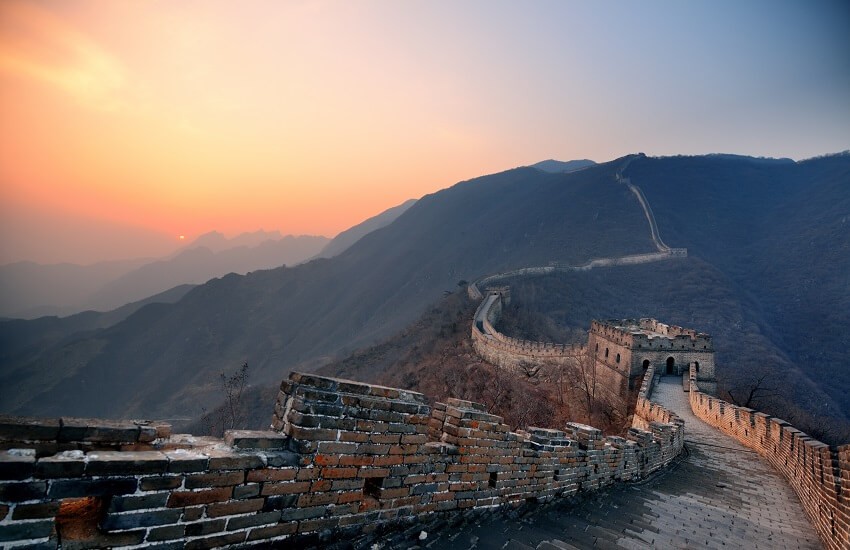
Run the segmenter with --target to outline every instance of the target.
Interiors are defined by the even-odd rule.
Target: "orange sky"
[[[176,236],[218,230],[231,235],[260,228],[330,236],[389,207],[468,178],[548,158],[605,160],[641,150],[651,153],[730,151],[753,154],[803,156],[837,150],[848,132],[832,129],[820,133],[830,140],[803,151],[793,143],[750,140],[737,144],[727,140],[738,132],[703,129],[699,138],[681,139],[700,120],[679,117],[675,123],[639,111],[637,120],[627,120],[652,95],[651,78],[619,67],[636,44],[610,48],[615,29],[604,40],[574,23],[579,6],[539,4],[539,13],[516,12],[517,5],[481,3],[361,2],[65,1],[0,1],[0,189],[3,248],[0,263],[22,259],[79,261],[158,254],[176,246]],[[617,24],[604,12],[595,26]],[[688,110],[667,98],[664,108]],[[677,83],[666,94],[689,93]],[[648,136],[666,130],[669,142]],[[634,14],[622,13],[624,24],[635,21]],[[789,124],[804,119],[791,112]],[[631,78],[626,96],[621,85]]]

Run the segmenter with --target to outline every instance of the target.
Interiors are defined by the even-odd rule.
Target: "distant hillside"
[[[391,208],[352,227],[340,233],[324,247],[318,255],[321,258],[329,258],[337,255],[344,251],[359,240],[365,235],[388,225],[416,203],[416,199],[410,199],[399,205]]]
[[[241,245],[223,248],[224,244],[218,241],[213,245],[218,253],[204,246],[192,246],[169,259],[148,263],[128,273],[105,285],[88,299],[88,306],[100,310],[108,310],[162,291],[180,284],[198,284],[229,273],[244,274],[251,271],[298,264],[312,257],[328,243],[328,239],[320,236],[288,236],[263,240],[252,246]],[[249,238],[237,239],[225,243],[252,242]],[[215,240],[201,238],[201,242]]]
[[[545,264],[550,261],[581,262],[593,257],[653,251],[644,216],[632,193],[614,179],[621,160],[568,174],[550,174],[531,168],[521,168],[464,182],[421,199],[389,225],[368,234],[338,256],[293,267],[254,272],[246,276],[230,275],[195,288],[176,304],[150,304],[112,327],[45,350],[38,358],[26,363],[5,362],[0,369],[0,402],[5,410],[36,414],[71,414],[87,416],[181,416],[197,413],[197,403],[214,397],[217,373],[247,360],[257,381],[276,381],[290,368],[313,369],[331,357],[381,340],[408,324],[447,289],[456,288],[459,281],[514,267]]]
[[[52,315],[70,315],[88,310],[108,311],[183,284],[200,284],[212,278],[232,272],[243,274],[250,271],[300,263],[314,256],[330,241],[322,236],[281,236],[279,232],[258,231],[240,235],[229,239],[216,232],[207,233],[168,258],[158,260],[149,258],[116,262],[106,262],[85,266],[70,264],[44,265],[26,262],[0,266],[0,316],[12,318],[33,318]]]
[[[90,295],[111,281],[153,260],[147,257],[143,259],[97,263],[90,265],[61,264],[45,265],[29,262],[20,262],[0,266],[0,316],[15,318],[33,318],[45,315],[65,315],[80,311]]]
[[[586,159],[567,161],[560,161],[549,159],[532,165],[530,166],[539,170],[551,173],[566,173],[582,169],[596,164],[594,161]]]

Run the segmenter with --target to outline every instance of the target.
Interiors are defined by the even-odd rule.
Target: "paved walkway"
[[[783,478],[753,452],[699,420],[692,413],[679,379],[667,376],[656,389],[652,398],[685,419],[686,458],[671,469],[641,484],[625,485],[602,492],[576,504],[566,503],[518,518],[487,519],[481,523],[458,530],[444,529],[422,542],[422,547],[456,549],[488,549],[541,550],[599,548],[656,549],[689,548],[734,549],[815,549],[822,547],[796,496]]]

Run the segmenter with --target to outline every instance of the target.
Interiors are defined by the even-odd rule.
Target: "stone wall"
[[[273,418],[273,432],[228,431],[223,439],[170,434],[167,425],[106,422],[76,419],[0,418],[0,487],[0,542],[6,547],[54,548],[85,547],[206,548],[225,546],[267,546],[273,541],[286,541],[294,545],[318,544],[330,538],[368,536],[386,527],[410,525],[438,514],[569,497],[618,482],[639,480],[668,463],[681,449],[682,424],[663,409],[644,404],[636,416],[649,430],[631,429],[627,438],[605,437],[594,427],[571,423],[562,430],[534,428],[515,432],[479,404],[453,399],[430,406],[421,393],[295,373],[282,383]]]
[[[689,374],[690,388],[689,397],[692,410],[699,418],[757,452],[785,477],[802,502],[805,511],[818,533],[826,548],[837,550],[850,548],[850,444],[837,447],[832,447],[810,437],[784,421],[750,409],[736,406],[701,392],[697,385],[695,368]]]

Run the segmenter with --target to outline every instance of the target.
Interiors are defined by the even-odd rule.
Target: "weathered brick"
[[[275,449],[284,449],[287,445],[287,437],[276,432],[268,431],[232,430],[227,430],[224,435],[224,439],[227,444],[237,448],[248,449],[262,449],[266,450]]]
[[[185,536],[185,525],[170,525],[168,526],[154,527],[150,529],[146,538],[146,541],[151,542],[155,542],[168,540],[181,539]]]
[[[205,521],[187,524],[185,527],[185,533],[187,537],[207,535],[209,534],[221,532],[225,530],[226,520],[224,519],[214,519],[216,520]]]
[[[201,453],[183,449],[165,450],[165,454],[168,459],[167,472],[172,473],[200,472],[208,469],[209,457]]]
[[[211,470],[243,470],[260,468],[264,466],[262,458],[258,455],[253,453],[239,453],[222,450],[211,450],[206,454],[210,455],[208,468]]]
[[[12,516],[12,520],[38,519],[55,517],[59,510],[59,501],[43,502],[32,504],[18,504],[15,508]]]
[[[194,491],[180,491],[171,493],[166,506],[173,508],[218,502],[230,500],[232,493],[232,487],[223,487],[219,488],[209,489]]]
[[[253,529],[249,532],[247,540],[250,541],[264,540],[292,534],[297,531],[297,522],[291,522],[265,527],[260,527]]]
[[[264,496],[299,493],[304,493],[310,490],[310,482],[305,481],[303,482],[292,482],[270,483],[265,483],[260,493]]]
[[[339,522],[339,517],[332,517],[328,518],[310,519],[299,522],[298,531],[302,533],[335,528]]]
[[[128,494],[136,491],[138,484],[136,478],[104,478],[100,479],[90,479],[56,480],[50,482],[50,486],[47,495],[50,498],[63,498]]]
[[[264,512],[276,510],[281,510],[287,508],[291,508],[295,506],[299,497],[299,494],[289,494],[285,495],[278,495],[266,497],[263,509]]]
[[[154,508],[159,508],[165,506],[169,493],[163,492],[137,496],[113,496],[109,505],[108,512],[112,513]]]
[[[313,493],[309,494],[300,495],[297,505],[299,507],[320,506],[332,504],[335,504],[338,498],[336,493]]]
[[[57,439],[61,442],[78,441],[112,443],[137,443],[140,432],[139,426],[128,422],[112,421],[101,419],[94,419],[64,417],[60,419],[60,427]]]
[[[182,510],[147,510],[142,512],[117,514],[108,513],[101,523],[101,528],[108,531],[115,530],[123,530],[177,523],[182,515]]]
[[[264,499],[258,498],[254,499],[228,502],[227,503],[211,504],[207,506],[207,515],[212,518],[231,515],[241,514],[258,511],[264,508]]]
[[[183,476],[157,476],[155,477],[144,477],[139,480],[139,489],[143,491],[158,491],[179,488],[183,482]]]
[[[249,471],[247,474],[247,482],[253,482],[284,481],[294,480],[298,470],[293,468],[279,469],[262,469]]]
[[[44,498],[47,490],[47,482],[40,481],[34,482],[16,482],[0,483],[0,501],[11,502],[19,502]]]
[[[241,471],[234,471],[230,472],[221,472],[202,474],[191,474],[186,476],[184,487],[188,489],[206,488],[213,487],[221,487],[239,485],[245,481],[245,472]]]
[[[4,525],[0,525],[0,542],[15,541],[20,541],[30,539],[36,539],[50,536],[54,530],[54,521],[50,518],[49,520],[31,521]]]
[[[83,475],[85,467],[85,459],[82,451],[72,451],[70,452],[60,453],[54,456],[46,457],[39,459],[35,466],[35,477],[42,478],[59,478],[80,477]]]
[[[36,441],[40,440],[51,441],[56,440],[58,436],[60,423],[58,419],[48,418],[21,417],[6,415],[0,415],[0,440],[9,441]]]
[[[372,464],[374,460],[373,456],[343,455],[339,457],[339,466],[367,466]]]
[[[91,476],[149,474],[164,473],[168,465],[168,460],[163,453],[156,451],[128,452],[112,451],[99,452],[90,452],[87,457],[85,474]]]
[[[28,449],[22,450],[0,451],[0,479],[5,480],[20,480],[32,477],[34,470],[36,460],[34,451]]]
[[[327,510],[325,506],[315,506],[317,507],[285,509],[281,511],[281,521],[292,521],[316,518],[324,516]]]
[[[246,532],[233,532],[200,539],[190,540],[185,543],[185,550],[207,550],[213,548],[234,544],[243,543],[246,537]]]
[[[261,485],[257,483],[250,483],[245,485],[241,485],[234,487],[233,496],[234,499],[247,499],[255,497],[259,495],[260,491]]]
[[[183,509],[182,522],[188,522],[197,521],[203,517],[205,510],[205,506],[201,505],[196,506],[188,507]]]
[[[336,479],[337,478],[356,478],[358,470],[355,468],[323,468],[320,475],[324,478]]]
[[[277,523],[280,519],[280,512],[266,512],[249,515],[232,517],[227,521],[227,530],[230,531],[263,525]]]

